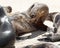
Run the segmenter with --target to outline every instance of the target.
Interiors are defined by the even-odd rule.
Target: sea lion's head
[[[31,18],[31,22],[34,23],[38,23],[36,22],[42,21],[42,23],[45,19],[47,15],[48,17],[49,10],[47,5],[38,3],[35,3],[29,8],[28,13],[29,14]]]

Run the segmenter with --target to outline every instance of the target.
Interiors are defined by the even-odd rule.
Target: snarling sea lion
[[[0,6],[0,48],[13,48],[14,46],[16,36],[15,38],[15,32],[12,26],[10,19],[9,20],[2,6]]]

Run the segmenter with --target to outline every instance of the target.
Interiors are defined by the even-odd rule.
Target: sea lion
[[[46,35],[46,36],[46,38],[41,39],[47,41],[51,42],[49,41],[53,42],[60,41],[60,13],[58,12],[53,12],[55,13],[50,13],[50,15],[51,19],[47,19],[53,23],[53,28],[54,26],[53,31],[51,30],[52,33],[48,34],[47,35],[45,34],[43,37],[45,36]],[[40,38],[39,40],[41,40]],[[49,31],[48,30],[48,32],[49,32]]]
[[[20,12],[18,12],[13,15],[11,15],[13,16],[9,18],[13,21],[11,21],[13,26],[15,30],[17,35],[21,35],[22,33],[26,33],[35,31],[40,29],[46,31],[47,27],[47,26],[44,25],[43,22],[48,14],[49,13],[48,6],[47,6],[44,4],[36,3],[32,5],[27,11],[19,13]]]

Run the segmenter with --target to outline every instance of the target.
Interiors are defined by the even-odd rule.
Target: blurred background
[[[22,12],[28,9],[33,3],[37,2],[46,4],[49,8],[49,12],[55,12],[53,11],[60,12],[60,0],[0,0],[0,5],[5,6],[11,6],[13,10],[13,12],[17,12],[18,11]]]

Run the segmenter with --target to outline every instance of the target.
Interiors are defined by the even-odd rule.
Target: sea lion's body
[[[25,14],[25,15],[21,13],[13,15],[11,19],[13,20],[11,21],[14,29],[15,29],[17,35],[21,35],[22,34],[31,32],[36,30],[36,28],[28,21],[30,21],[30,17],[29,16]]]

